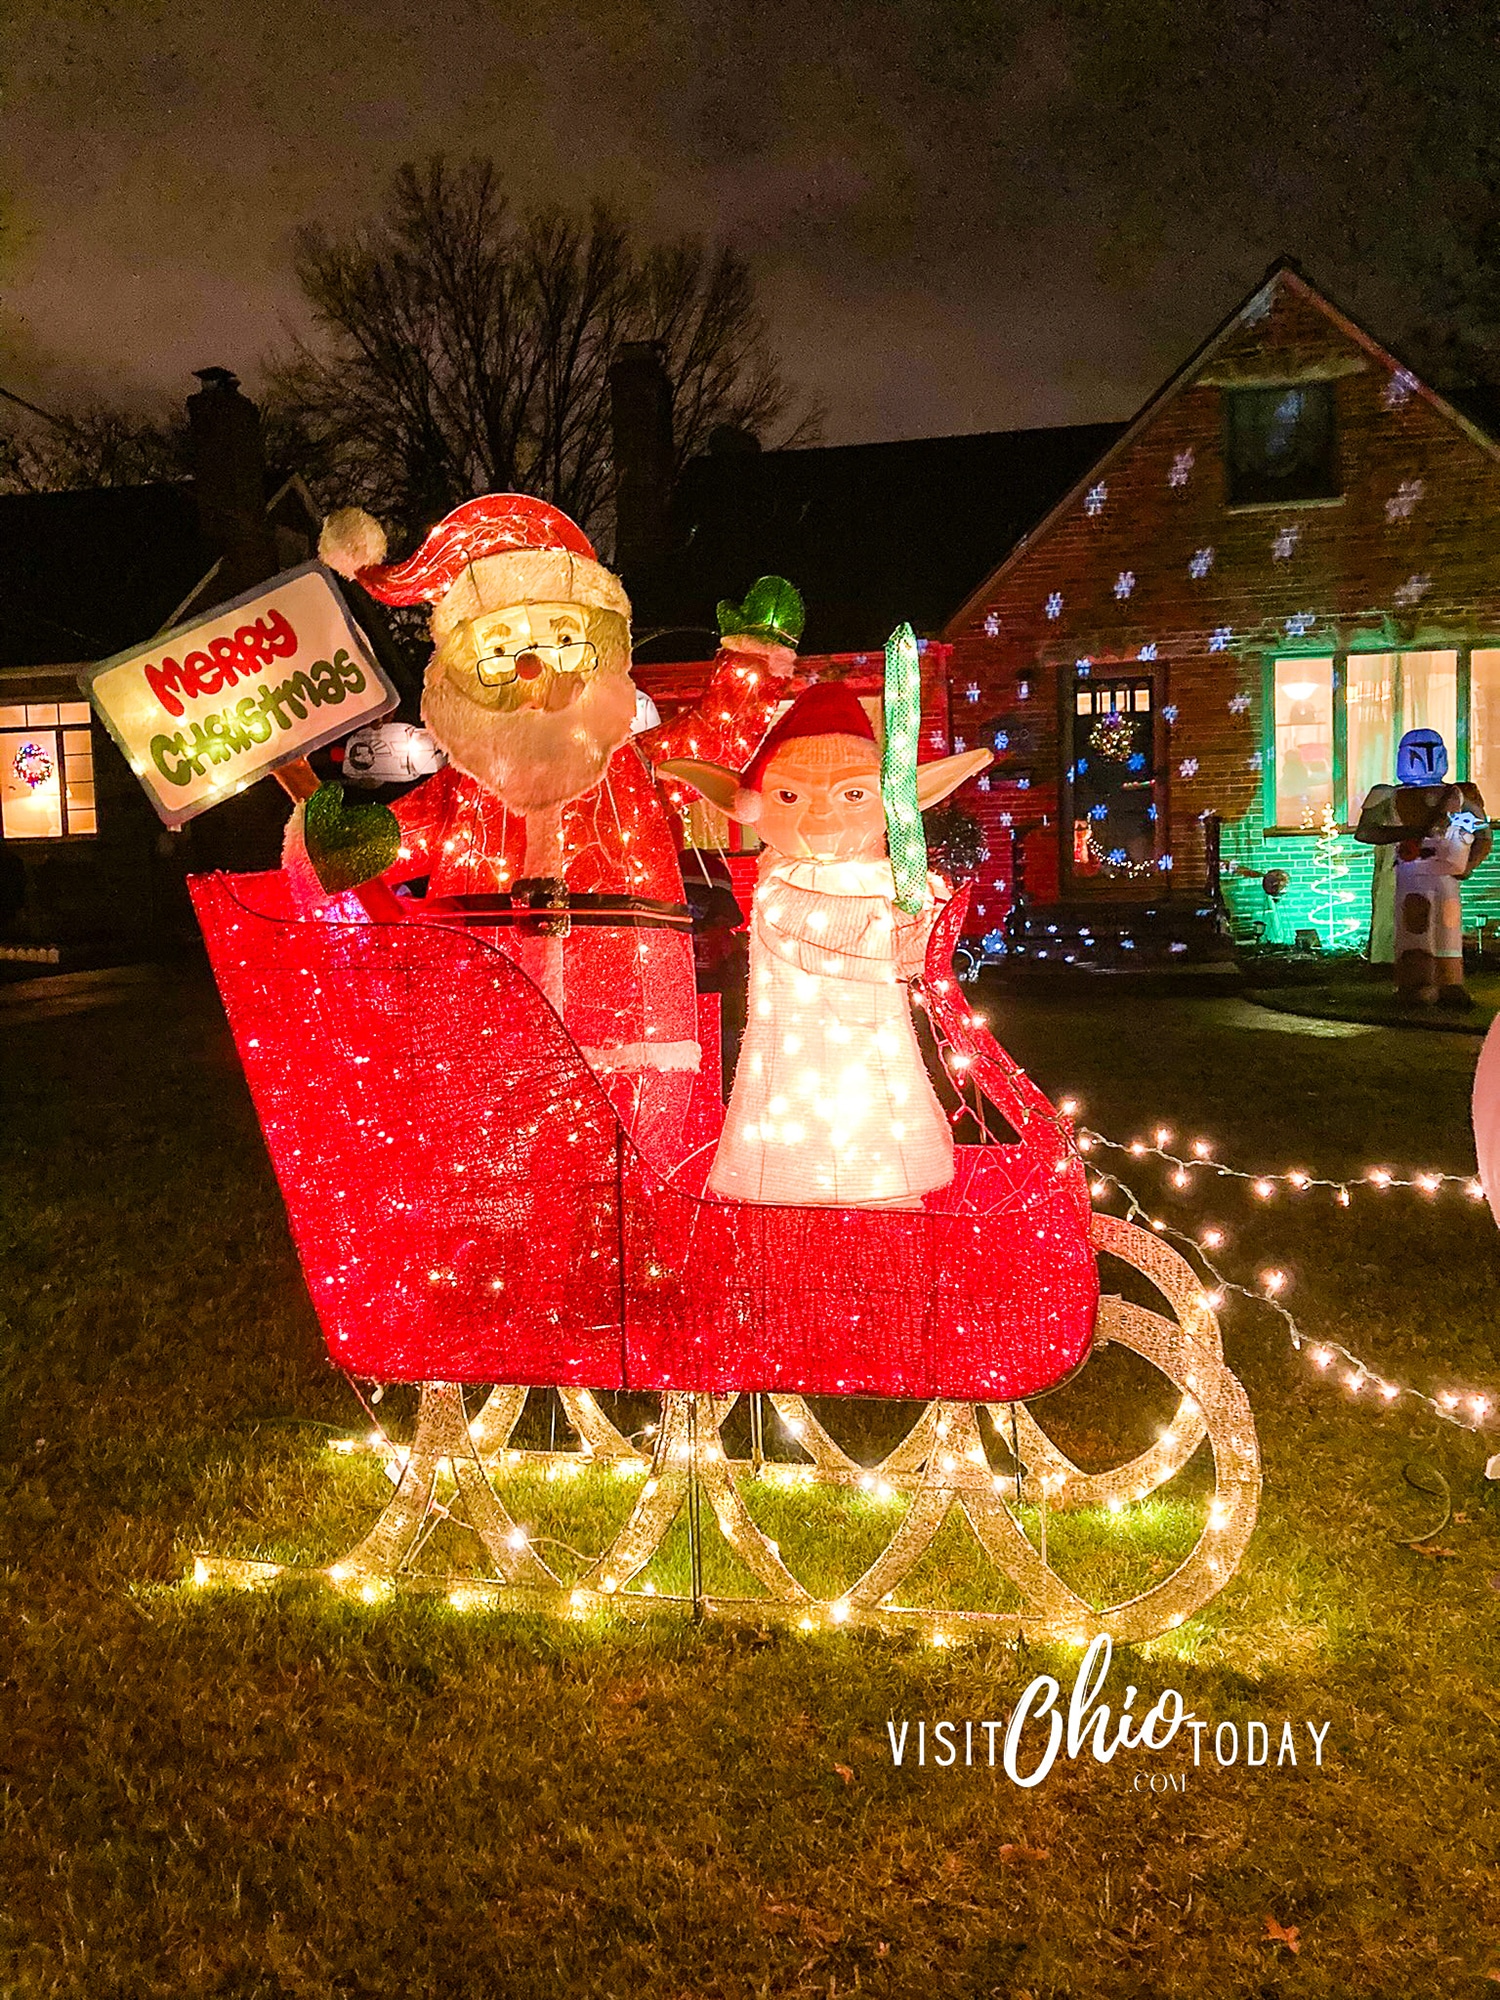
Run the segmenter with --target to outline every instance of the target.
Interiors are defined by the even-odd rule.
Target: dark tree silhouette
[[[316,328],[273,370],[270,408],[306,438],[303,467],[325,499],[361,502],[414,535],[456,503],[479,492],[514,488],[539,493],[606,538],[613,489],[608,382],[610,360],[625,341],[660,341],[672,386],[675,443],[679,461],[702,449],[713,429],[726,424],[775,442],[808,441],[814,430],[776,368],[747,266],[734,251],[693,238],[642,246],[624,219],[602,203],[582,212],[513,206],[491,161],[477,158],[454,166],[439,157],[400,169],[381,217],[344,236],[308,229],[298,238],[298,273]]]

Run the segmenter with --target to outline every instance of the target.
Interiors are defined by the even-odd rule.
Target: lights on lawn
[[[1135,1139],[1128,1142],[1113,1140],[1096,1131],[1084,1130],[1076,1137],[1079,1151],[1090,1151],[1097,1147],[1138,1158],[1158,1157],[1169,1170],[1170,1185],[1180,1190],[1193,1185],[1189,1168],[1200,1167],[1218,1178],[1246,1183],[1257,1198],[1267,1201],[1283,1186],[1298,1194],[1328,1189],[1340,1206],[1349,1206],[1352,1191],[1367,1187],[1382,1192],[1392,1189],[1410,1189],[1431,1197],[1449,1186],[1460,1188],[1470,1200],[1485,1200],[1484,1186],[1475,1175],[1420,1170],[1404,1178],[1385,1165],[1373,1165],[1348,1180],[1316,1176],[1301,1168],[1254,1172],[1232,1168],[1214,1159],[1212,1142],[1201,1138],[1192,1141],[1188,1156],[1171,1152],[1171,1133],[1167,1127],[1158,1127],[1151,1142]]]

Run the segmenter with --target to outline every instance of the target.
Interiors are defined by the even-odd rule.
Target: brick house
[[[994,929],[1009,900],[1015,834],[1026,825],[1027,887],[1033,898],[1120,906],[1204,894],[1206,814],[1221,823],[1224,899],[1240,936],[1317,928],[1324,945],[1361,946],[1367,928],[1370,851],[1318,833],[1353,826],[1366,789],[1394,777],[1395,741],[1411,725],[1436,726],[1449,744],[1451,775],[1474,779],[1500,816],[1500,444],[1406,369],[1286,262],[1280,263],[945,622],[955,745],[994,742],[998,765],[964,795],[985,826],[989,856],[976,891],[976,923]],[[1465,909],[1475,920],[1500,913],[1500,863],[1489,863],[1464,888]],[[1271,869],[1291,877],[1279,904],[1261,886]]]

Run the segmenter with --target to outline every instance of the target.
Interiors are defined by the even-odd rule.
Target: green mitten
[[[346,807],[343,784],[325,781],[306,803],[303,830],[307,856],[324,891],[333,896],[379,876],[396,861],[400,845],[400,826],[392,810],[374,801]]]
[[[717,620],[721,637],[747,636],[795,648],[803,632],[805,621],[805,608],[800,594],[788,580],[776,576],[764,576],[755,582],[740,606],[727,599],[717,603]]]

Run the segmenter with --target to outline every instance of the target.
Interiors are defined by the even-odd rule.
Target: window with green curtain
[[[1356,819],[1362,801],[1374,785],[1391,782],[1394,776],[1396,655],[1389,653],[1353,653],[1347,656],[1345,675],[1346,721],[1346,819]]]
[[[1324,807],[1333,804],[1334,762],[1333,713],[1333,657],[1278,659],[1274,664],[1274,770],[1275,824],[1282,827],[1316,826]]]
[[[1399,734],[1418,727],[1437,730],[1448,749],[1450,776],[1457,775],[1457,655],[1455,651],[1404,652],[1400,656],[1401,689]]]
[[[1479,788],[1492,810],[1500,810],[1500,648],[1473,651],[1470,663],[1469,776]]]

